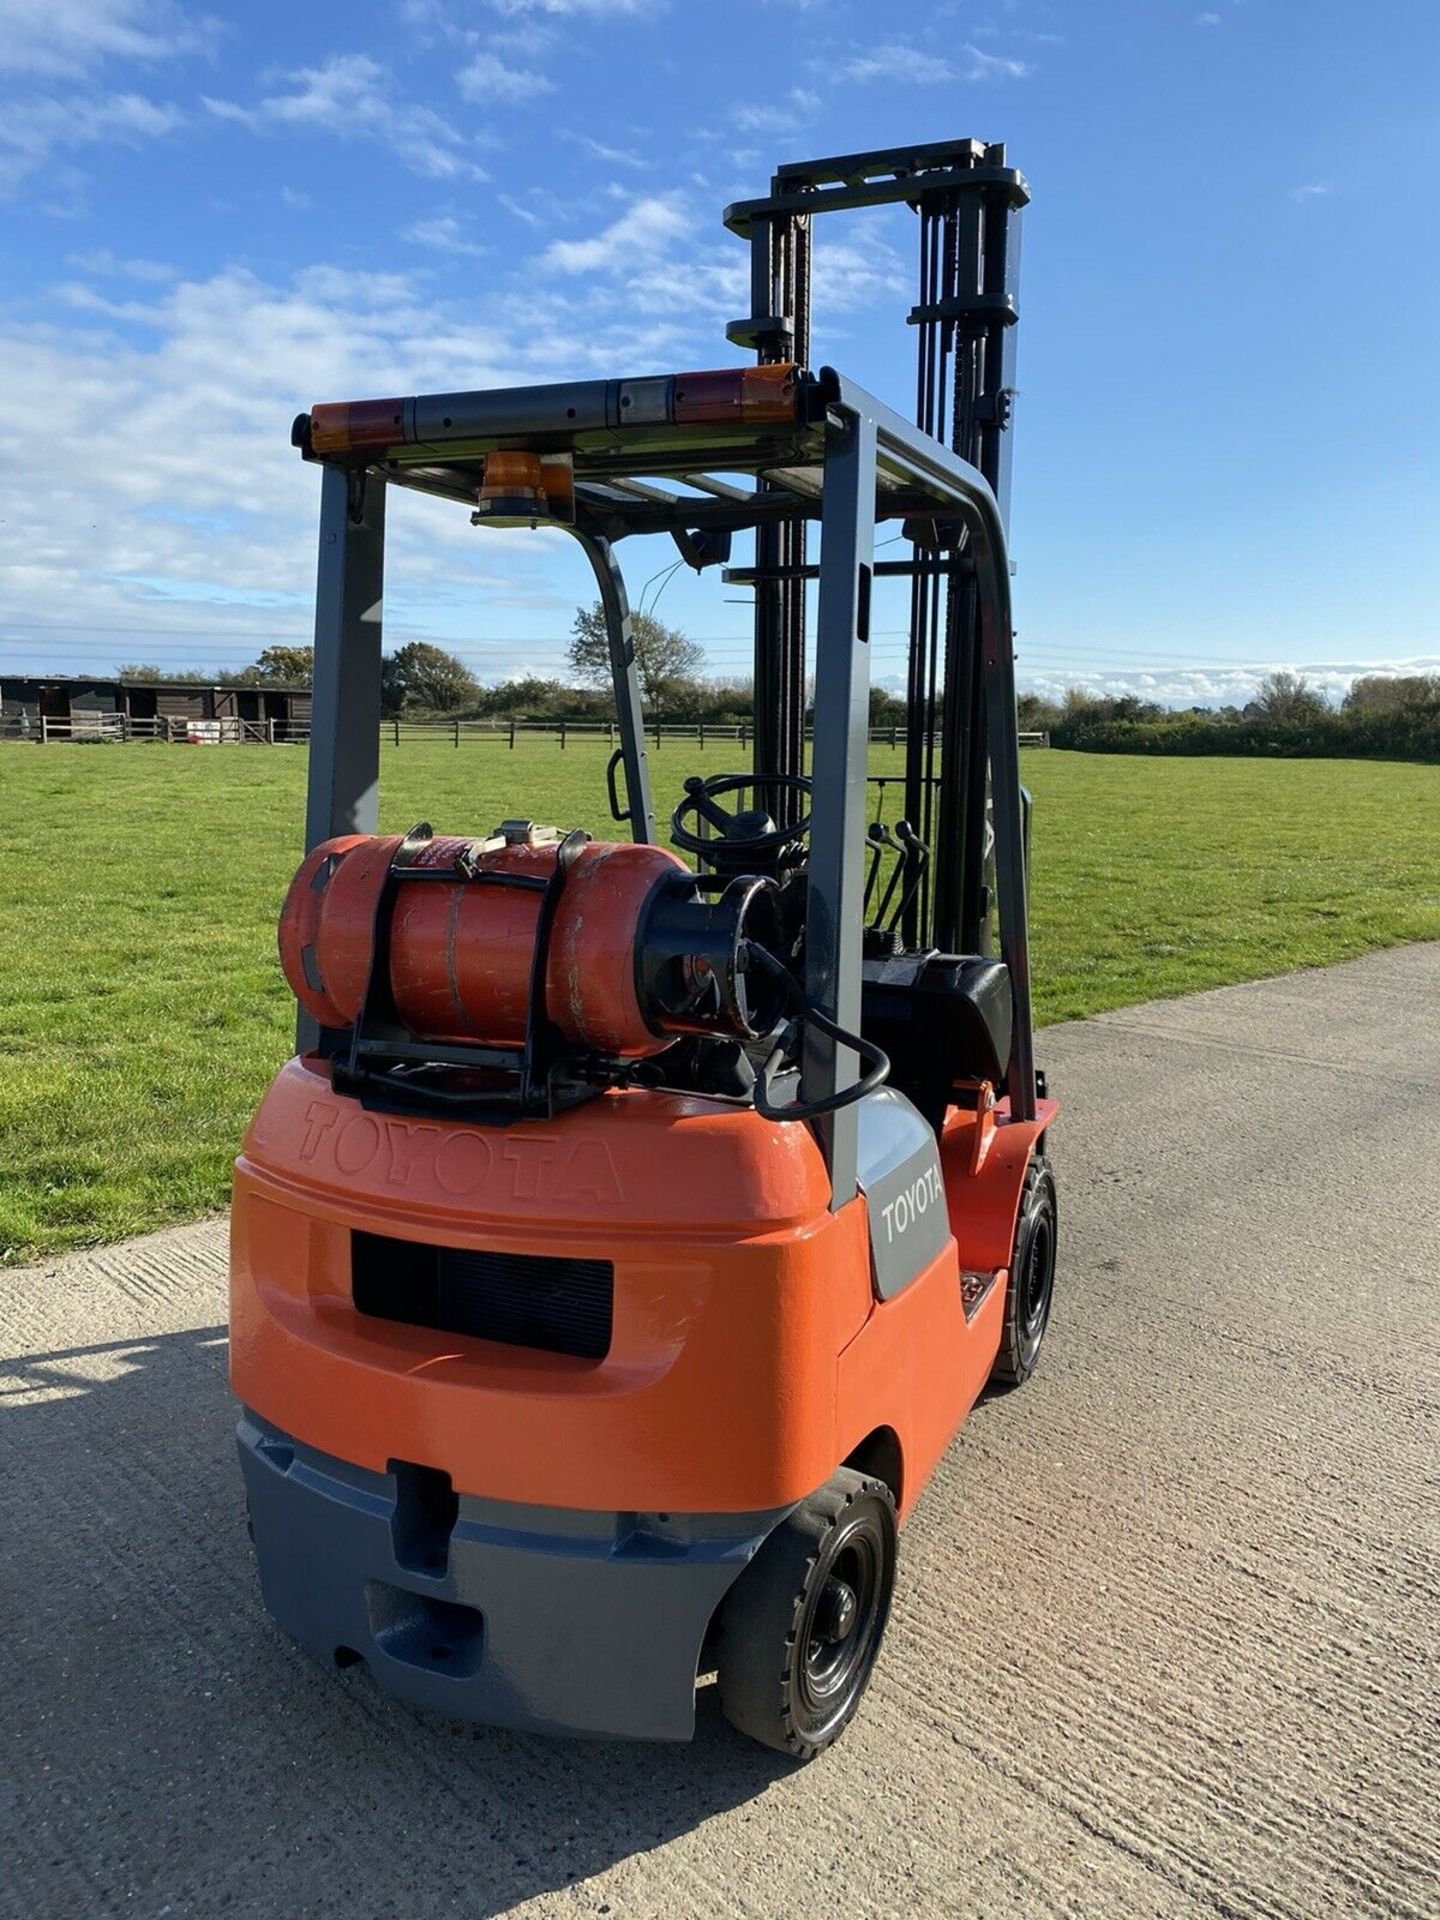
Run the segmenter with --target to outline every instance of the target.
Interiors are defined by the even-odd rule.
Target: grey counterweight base
[[[449,1495],[442,1478],[396,1462],[382,1475],[309,1449],[247,1413],[237,1432],[264,1602],[278,1623],[309,1651],[325,1660],[363,1657],[381,1686],[417,1706],[455,1718],[536,1731],[683,1740],[693,1734],[697,1666],[707,1627],[723,1595],[788,1508],[764,1514],[691,1516],[569,1511]]]

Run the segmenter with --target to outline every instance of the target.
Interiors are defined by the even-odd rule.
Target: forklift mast
[[[1006,534],[1018,215],[1028,191],[999,146],[953,141],[781,167],[768,197],[730,206],[725,224],[752,244],[752,313],[728,332],[757,353],[758,367],[329,404],[295,421],[294,445],[323,468],[307,847],[343,833],[376,833],[385,494],[398,484],[465,506],[475,524],[564,524],[590,560],[605,612],[620,743],[609,770],[611,810],[637,843],[657,843],[633,630],[616,543],[637,534],[669,533],[689,564],[756,589],[754,797],[782,841],[808,831],[800,992],[810,1010],[799,1073],[840,1209],[855,1190],[864,993],[921,994],[933,968],[964,968],[987,951],[993,906],[1009,1004],[1007,1057],[985,1080],[1003,1081],[1011,1119],[1029,1123],[1037,1113],[1027,940],[1024,805],[1019,769]],[[917,421],[913,424],[832,368],[811,369],[809,278],[814,214],[903,202],[920,216],[920,299],[907,317],[918,330]],[[904,816],[886,825],[886,779],[876,808],[868,772],[871,597],[875,577],[911,580]],[[812,764],[805,769],[805,589],[818,581]],[[898,524],[911,558],[875,562],[876,517]],[[300,1048],[334,1049],[301,998]],[[754,565],[726,567],[734,533],[754,532]],[[805,554],[808,521],[820,525],[819,565]],[[711,849],[695,848],[702,870],[718,871]]]
[[[444,1717],[550,1732],[690,1738],[699,1676],[714,1670],[721,1709],[740,1731],[798,1760],[827,1747],[856,1711],[885,1631],[902,1519],[987,1383],[1016,1387],[1033,1371],[1050,1313],[1058,1212],[1046,1138],[1059,1110],[1034,1071],[1006,505],[1020,179],[997,146],[949,142],[780,168],[767,198],[730,207],[726,223],[752,244],[752,312],[729,331],[760,363],[321,403],[294,421],[293,444],[322,470],[307,850],[279,917],[280,962],[301,1012],[297,1051],[266,1092],[237,1162],[232,1227],[230,1356],[252,1533],[267,1607],[301,1645]],[[603,607],[620,742],[606,772],[618,840],[505,812],[486,836],[379,831],[385,502],[396,487],[446,502],[473,525],[567,530],[589,558]],[[755,537],[754,564],[721,575],[756,590],[754,766],[686,780],[662,845],[647,766],[638,662],[618,543],[665,534],[692,568],[727,569],[734,535]],[[810,247],[816,213],[902,202],[920,218],[915,421],[833,367],[810,364]],[[873,582],[904,577],[911,593],[904,779],[869,775]],[[806,727],[806,588],[815,581],[814,711]],[[876,562],[877,524],[910,558]]]
[[[769,196],[729,206],[724,224],[751,247],[751,314],[726,328],[730,342],[754,350],[760,364],[811,363],[812,220],[822,213],[905,203],[919,216],[919,290],[907,321],[917,329],[915,424],[985,475],[1007,532],[1021,213],[1029,197],[1022,175],[1006,165],[1005,145],[953,140],[784,165],[774,173]],[[906,693],[905,819],[934,856],[903,904],[902,933],[908,948],[980,952],[987,931],[987,781],[990,759],[973,565],[958,523],[906,528],[917,537],[912,560],[880,562],[874,573],[912,581]],[[727,570],[727,582],[754,586],[754,769],[758,779],[804,771],[806,612],[806,522],[782,517],[757,526],[754,568]],[[773,812],[793,803],[793,788],[775,787]]]

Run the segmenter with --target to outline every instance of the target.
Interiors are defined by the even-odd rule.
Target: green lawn
[[[298,853],[305,762],[301,751],[0,745],[0,955],[0,1259],[14,1260],[191,1217],[225,1202],[229,1164],[251,1107],[286,1051],[294,1010],[275,961],[273,922]],[[1032,908],[1036,1003],[1042,1022],[1336,960],[1400,941],[1440,937],[1440,767],[1362,762],[1144,759],[1034,752],[1024,758],[1035,801]],[[385,750],[382,824],[393,831],[427,817],[442,831],[481,831],[514,814],[605,831],[600,746],[494,740],[451,747],[432,741]],[[663,804],[693,764],[719,769],[736,750],[710,742],[702,762],[691,744],[669,743],[651,758]],[[875,771],[898,769],[901,756],[878,748]]]

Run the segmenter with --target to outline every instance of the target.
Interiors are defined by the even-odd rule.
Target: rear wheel
[[[1055,1179],[1047,1160],[1037,1156],[1030,1165],[1021,1199],[1006,1298],[1004,1326],[999,1350],[991,1373],[991,1384],[1002,1387],[1016,1387],[1028,1379],[1036,1364],[1048,1322],[1052,1297],[1057,1243],[1057,1203]]]
[[[718,1646],[718,1688],[722,1711],[739,1731],[798,1760],[809,1760],[834,1741],[853,1717],[869,1680],[888,1619],[897,1556],[898,1530],[893,1494],[883,1482],[843,1467],[771,1534],[729,1593],[721,1616]]]

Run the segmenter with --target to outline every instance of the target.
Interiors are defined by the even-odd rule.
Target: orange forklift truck
[[[298,1049],[263,1098],[236,1166],[233,1215],[231,1365],[250,1518],[265,1604],[287,1632],[325,1661],[363,1662],[390,1692],[449,1717],[552,1732],[688,1739],[700,1677],[715,1672],[722,1711],[745,1734],[803,1760],[827,1747],[857,1710],[886,1629],[902,1520],[979,1394],[1030,1375],[1048,1322],[1056,1244],[1056,1192],[1044,1147],[1056,1109],[1034,1067],[1026,933],[1027,799],[1020,784],[1005,523],[1021,180],[999,148],[957,141],[787,167],[725,220],[752,245],[752,314],[728,331],[759,363],[706,372],[320,405],[296,421],[295,444],[323,473],[307,847],[280,917],[280,958],[301,1008]],[[383,513],[392,485],[454,501],[479,525],[567,527],[592,562],[607,620],[620,743],[608,771],[618,843],[506,817],[484,837],[377,833]],[[632,630],[615,545],[654,532],[756,594],[755,731],[749,771],[687,782],[664,849],[655,832]],[[920,221],[917,425],[830,369],[809,372],[809,244],[820,212],[906,202]],[[912,614],[904,775],[867,783],[871,584],[885,574],[909,579]],[[812,754],[806,771],[806,583],[817,580]],[[876,520],[904,535],[908,558],[875,562]],[[728,565],[733,534],[754,531],[753,565]]]

